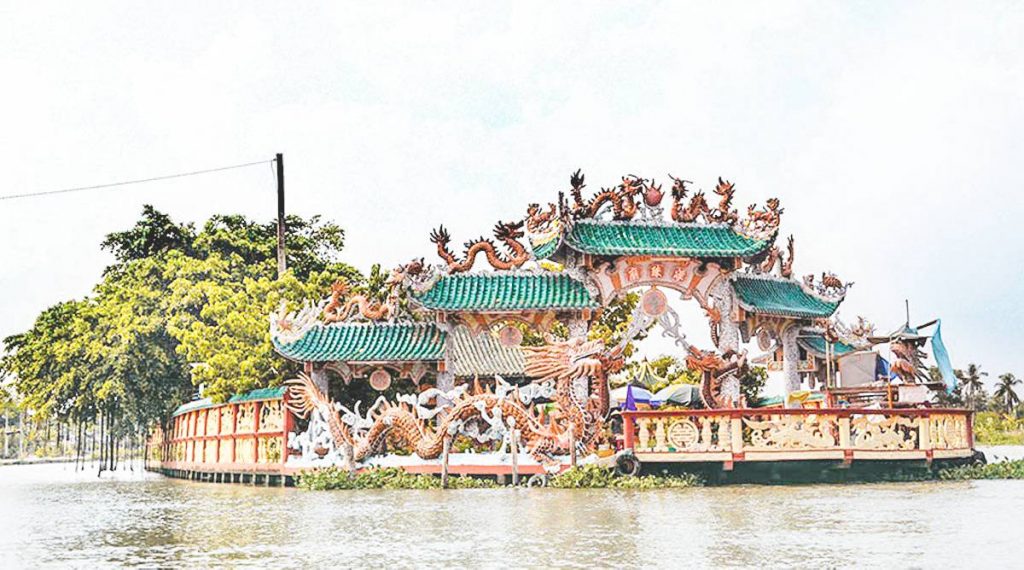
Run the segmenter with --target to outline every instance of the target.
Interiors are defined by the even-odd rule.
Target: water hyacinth
[[[586,465],[571,469],[551,479],[549,486],[555,488],[596,488],[641,489],[687,488],[704,485],[699,476],[691,474],[664,476],[655,476],[651,475],[632,477],[616,475],[612,470],[595,465]]]
[[[939,478],[945,480],[1003,479],[1015,479],[1020,480],[1024,479],[1024,460],[1015,460],[995,463],[968,465],[945,469],[939,472]]]
[[[369,469],[354,473],[334,467],[305,472],[299,476],[297,485],[308,490],[349,490],[372,489],[441,489],[441,478],[430,475],[418,475],[409,473],[399,468],[385,468]],[[449,489],[489,488],[497,486],[494,481],[469,477],[450,477],[449,482]]]

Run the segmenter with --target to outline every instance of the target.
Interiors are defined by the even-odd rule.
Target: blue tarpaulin
[[[632,385],[627,387],[625,403],[624,404],[623,409],[627,411],[635,411],[637,408],[635,399],[633,393],[633,389]]]
[[[936,321],[936,329],[931,339],[933,355],[937,366],[941,373],[946,386],[947,393],[952,392],[955,388],[957,384],[957,379],[952,367],[948,353],[941,337],[941,319]]]
[[[880,380],[883,379],[888,380],[890,376],[890,366],[888,361],[884,358],[879,355],[876,361],[876,368],[875,372],[876,380]]]

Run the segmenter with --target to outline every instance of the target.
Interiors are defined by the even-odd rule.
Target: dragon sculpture
[[[723,357],[712,351],[703,351],[692,346],[687,350],[686,362],[687,368],[701,372],[700,395],[706,407],[713,409],[729,408],[736,407],[740,399],[740,378],[746,371],[746,360],[744,354],[727,351]]]
[[[526,227],[528,231],[536,233],[540,232],[548,228],[557,215],[555,204],[549,203],[546,211],[537,203],[530,203],[527,208]]]
[[[769,198],[766,202],[765,209],[761,210],[757,209],[755,204],[748,205],[748,220],[752,225],[764,227],[778,227],[781,220],[781,216],[784,212],[784,209],[780,207],[780,202],[778,198]]]
[[[836,274],[829,272],[823,272],[819,283],[815,284],[815,276],[812,274],[805,275],[803,279],[803,283],[806,289],[814,292],[820,296],[828,298],[841,298],[853,284],[853,282],[844,283]]]
[[[447,248],[451,238],[443,225],[431,233],[430,239],[437,247],[437,253],[447,264],[449,273],[457,273],[469,271],[473,267],[478,254],[483,253],[489,264],[494,268],[500,270],[506,270],[519,267],[529,260],[530,256],[525,246],[517,240],[525,236],[523,229],[524,222],[500,222],[495,225],[493,232],[495,238],[503,243],[508,251],[507,255],[499,251],[493,241],[482,237],[478,239],[465,244],[466,251],[463,259],[457,259],[454,253]]]
[[[574,219],[580,219],[595,218],[607,204],[611,206],[613,220],[630,220],[635,216],[638,210],[637,198],[645,187],[645,181],[635,176],[623,176],[621,184],[613,188],[604,188],[589,200],[584,200],[582,191],[585,186],[585,176],[578,170],[570,176],[570,191],[574,204],[570,210]]]
[[[721,197],[717,208],[707,213],[707,217],[713,222],[733,224],[738,222],[738,212],[734,209],[731,206],[735,189],[734,184],[719,177],[717,186],[715,187],[714,192]]]
[[[673,200],[673,204],[670,210],[670,216],[674,221],[682,223],[695,223],[701,216],[707,221],[712,213],[708,205],[703,191],[696,192],[690,199],[688,204],[684,203],[689,190],[686,186],[690,181],[680,179],[668,174],[673,181],[673,185],[670,191]]]
[[[357,317],[372,321],[390,320],[396,317],[401,299],[403,287],[407,280],[417,278],[425,272],[424,258],[417,258],[404,265],[400,265],[391,271],[384,283],[386,294],[384,302],[376,300],[365,294],[357,294],[350,296],[351,288],[345,280],[339,280],[332,285],[330,298],[323,310],[323,321],[327,323],[344,322]]]
[[[894,357],[891,367],[892,374],[897,375],[906,382],[917,382],[926,383],[930,381],[924,361],[926,355],[921,349],[924,343],[924,339],[902,339],[890,343],[891,350]]]
[[[788,238],[787,247],[788,255],[784,254],[777,246],[773,245],[768,251],[767,256],[763,262],[757,266],[758,271],[769,275],[778,265],[780,277],[788,278],[792,277],[793,266],[795,255],[795,241],[792,235]]]
[[[434,427],[409,402],[391,403],[381,398],[364,419],[353,413],[340,414],[343,408],[333,402],[305,374],[286,382],[289,411],[304,419],[315,413],[326,421],[331,438],[337,449],[349,448],[352,460],[359,462],[385,451],[386,440],[401,442],[423,459],[433,459],[441,455],[445,438],[462,433],[480,434],[482,424],[500,420],[502,430],[518,429],[527,451],[540,462],[551,465],[555,455],[568,453],[572,440],[583,449],[593,449],[601,436],[604,419],[608,411],[607,369],[622,365],[618,359],[605,354],[601,342],[573,339],[568,341],[550,342],[546,346],[526,348],[526,371],[536,384],[555,381],[554,399],[558,404],[560,413],[552,415],[546,424],[536,410],[527,406],[518,388],[497,394],[477,389],[472,395],[461,389],[440,415],[435,411],[428,416],[438,418]]]

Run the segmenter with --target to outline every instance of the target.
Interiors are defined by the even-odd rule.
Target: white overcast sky
[[[573,169],[582,167],[592,188],[631,172],[664,180],[668,171],[709,189],[720,174],[736,183],[739,206],[777,195],[784,204],[783,233],[797,236],[797,274],[831,270],[856,283],[839,313],[848,320],[861,313],[886,330],[902,323],[904,298],[909,298],[915,322],[940,316],[955,367],[976,361],[992,372],[1024,372],[1021,355],[1022,236],[1024,3],[912,2],[828,3],[524,3],[409,4],[269,3],[247,1],[150,3],[7,2],[0,6],[1,195],[103,183],[271,158],[276,151],[286,156],[288,207],[293,214],[322,214],[348,230],[346,260],[365,270],[375,261],[390,265],[433,252],[428,231],[443,221],[457,244],[489,231],[495,220],[519,217],[528,202],[553,200]],[[0,201],[0,336],[23,331],[43,308],[63,299],[86,296],[111,258],[98,248],[104,234],[131,226],[147,202],[181,220],[201,222],[214,213],[238,213],[269,221],[275,214],[274,180],[270,165],[201,177],[73,195]]]

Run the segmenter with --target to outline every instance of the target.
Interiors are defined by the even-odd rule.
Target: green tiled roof
[[[320,362],[334,361],[355,362],[390,362],[436,360],[443,360],[445,334],[432,324],[420,323],[382,324],[359,323],[341,323],[313,327],[299,340],[285,345],[274,339],[275,348],[281,355],[294,360]]]
[[[664,255],[694,257],[744,257],[761,252],[768,246],[768,242],[746,237],[735,232],[732,228],[722,225],[653,224],[580,220],[575,223],[566,238],[567,245],[579,251],[597,255]]]
[[[231,397],[227,403],[237,403],[253,401],[279,399],[284,395],[285,387],[277,387],[275,388],[265,388],[253,390],[244,394],[237,394]],[[209,397],[189,402],[178,407],[172,414],[173,417],[192,411],[213,407],[216,405]]]
[[[565,274],[559,273],[488,273],[484,274],[459,274],[442,276],[429,290],[418,296],[417,301],[427,309],[454,311],[514,311],[544,309],[577,309],[597,306],[585,287],[581,282]]]
[[[454,375],[462,377],[475,375],[488,376],[497,374],[505,376],[524,376],[525,358],[522,351],[518,346],[508,347],[503,345],[486,330],[475,335],[464,327],[457,327],[452,335],[453,339],[451,357]]]
[[[754,313],[797,318],[817,318],[830,316],[838,308],[839,302],[827,302],[804,291],[800,284],[794,281],[742,276],[736,276],[733,281],[733,287],[741,306],[746,310]]]
[[[557,250],[561,240],[556,237],[556,238],[533,246],[533,252],[536,259],[540,260],[549,258]]]
[[[816,335],[807,337],[800,337],[799,341],[806,349],[819,355],[824,355],[826,351],[826,343],[823,335]],[[845,355],[857,351],[856,347],[840,341],[832,344],[832,350],[835,357],[841,357]]]

